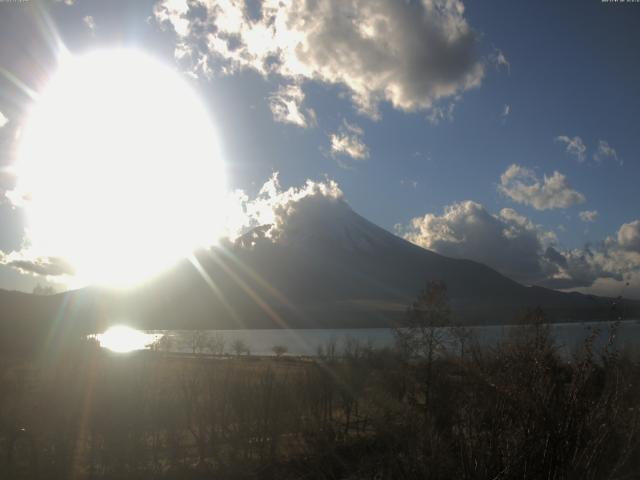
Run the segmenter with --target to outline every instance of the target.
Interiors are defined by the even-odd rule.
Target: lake
[[[392,330],[384,328],[371,328],[369,329],[292,329],[270,330],[207,330],[203,331],[155,330],[144,332],[149,340],[159,339],[165,350],[182,353],[191,353],[195,350],[204,353],[212,352],[208,346],[220,341],[224,343],[225,353],[233,353],[232,345],[238,340],[242,341],[253,355],[273,355],[273,347],[277,345],[284,346],[289,355],[315,356],[320,347],[325,348],[330,344],[334,343],[339,354],[350,339],[377,348],[392,346],[394,342]],[[597,348],[602,347],[607,341],[613,322],[587,322],[583,323],[562,323],[550,325],[557,346],[564,352],[570,354],[596,329],[599,330],[595,343]],[[640,321],[628,320],[619,323],[615,338],[615,345],[621,349],[637,349],[640,345]],[[485,346],[495,345],[517,326],[479,326],[470,328],[476,341]],[[136,349],[142,349],[145,345],[141,345]]]

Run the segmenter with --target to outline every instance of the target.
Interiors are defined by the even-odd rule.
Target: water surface
[[[168,351],[187,353],[212,353],[222,339],[225,353],[234,353],[233,347],[238,341],[247,346],[252,355],[274,355],[273,346],[285,346],[289,355],[317,355],[319,348],[325,349],[334,344],[338,353],[342,352],[348,342],[356,340],[360,345],[369,345],[375,348],[389,347],[394,344],[393,330],[386,328],[366,328],[364,329],[319,329],[223,330],[188,331],[174,330],[152,330],[144,333],[164,336],[160,344]],[[595,329],[597,334],[595,343],[600,349],[608,340],[614,322],[585,322],[583,323],[559,323],[550,326],[556,345],[563,351],[570,354],[576,350]],[[640,350],[640,321],[628,320],[619,323],[615,332],[614,343],[620,349]],[[509,326],[478,326],[469,328],[475,341],[484,346],[495,345],[510,334],[516,335],[519,327]]]

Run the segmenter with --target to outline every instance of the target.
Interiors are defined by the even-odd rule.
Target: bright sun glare
[[[118,353],[125,353],[144,349],[158,340],[161,335],[148,334],[125,326],[118,325],[111,327],[102,334],[98,334],[93,336],[99,343],[101,347],[105,348]]]
[[[199,246],[213,244],[221,236],[224,224],[225,177],[213,127],[203,105],[187,83],[178,73],[139,52],[117,49],[66,58],[34,106],[22,135],[16,167],[18,181],[16,193],[24,199],[33,251],[66,259],[76,270],[76,276],[81,282],[125,286],[139,282],[160,271]]]

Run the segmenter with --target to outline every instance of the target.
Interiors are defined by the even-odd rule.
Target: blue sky
[[[231,58],[236,50],[222,52],[204,42],[196,27],[215,27],[214,0],[189,9],[173,8],[181,2],[102,2],[78,0],[74,2],[0,4],[0,65],[5,75],[1,81],[0,110],[9,121],[0,129],[2,166],[11,165],[13,134],[24,119],[28,100],[6,78],[8,72],[37,91],[55,69],[54,47],[48,33],[52,26],[71,53],[125,45],[145,50],[185,73],[203,98],[216,124],[232,187],[253,196],[275,171],[283,188],[302,185],[306,180],[335,179],[353,209],[370,220],[417,243],[447,255],[475,258],[523,282],[612,294],[629,280],[632,289],[638,285],[640,258],[639,192],[640,106],[639,3],[602,3],[598,0],[554,2],[466,2],[322,1],[317,4],[336,15],[352,15],[361,22],[378,15],[391,17],[390,50],[378,64],[367,45],[334,43],[335,38],[352,38],[348,21],[318,22],[333,38],[311,38],[305,73],[292,74],[286,60],[266,74],[255,62]],[[533,246],[513,248],[517,255],[532,255],[540,268],[522,276],[485,254],[483,241],[491,242],[490,231],[511,248],[512,240]],[[0,250],[6,255],[21,249],[25,222],[20,208],[6,201],[0,205]],[[272,110],[279,88],[295,87],[304,98],[294,103],[305,119],[305,126],[282,122]],[[0,287],[30,290],[36,283],[56,280],[11,267],[6,259],[0,269]],[[377,65],[392,69],[399,95],[385,93]],[[283,15],[320,15],[294,0]],[[334,60],[342,44],[356,69],[339,72],[346,65]],[[435,46],[445,33],[461,39],[459,49]],[[258,19],[259,2],[248,2],[245,26]],[[391,48],[403,21],[409,33],[396,44],[408,50]],[[175,59],[179,42],[191,50],[187,58]],[[237,28],[231,36],[242,45],[247,31]],[[352,158],[345,147],[359,147],[365,158]],[[438,26],[447,21],[459,22],[444,33]],[[197,60],[207,59],[209,72],[197,68]],[[501,178],[513,164],[518,166],[510,178]],[[12,180],[4,178],[0,186],[9,192]],[[565,259],[554,263],[549,248]],[[425,22],[412,23],[410,17],[420,14]],[[346,149],[331,148],[332,137]],[[354,97],[365,92],[369,104]],[[556,171],[560,176],[546,186]],[[179,32],[186,23],[188,34]]]

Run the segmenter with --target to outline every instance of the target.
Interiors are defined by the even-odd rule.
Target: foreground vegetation
[[[445,349],[431,325],[447,319],[446,301],[435,288],[413,306],[394,350],[375,350],[350,339],[339,350],[330,345],[316,359],[194,356],[185,359],[154,351],[122,356],[106,354],[87,343],[45,354],[38,360],[3,359],[0,372],[0,479],[206,479],[210,478],[407,479],[572,479],[638,478],[640,451],[638,430],[640,363],[608,346],[595,352],[595,332],[570,359],[558,353],[538,311],[494,348],[480,348],[463,328],[456,331],[457,344]]]

